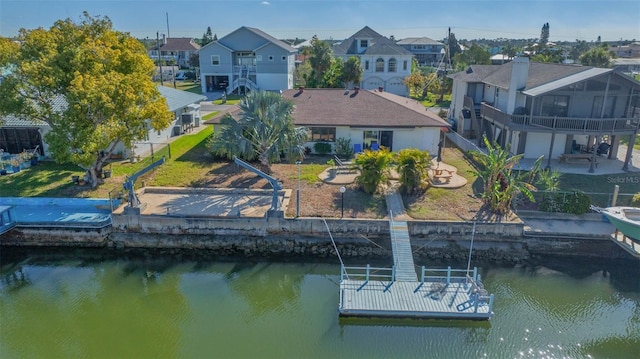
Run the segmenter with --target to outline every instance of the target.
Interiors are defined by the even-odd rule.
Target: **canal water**
[[[24,252],[2,247],[0,293],[0,358],[421,358],[638,358],[640,354],[640,267],[637,261],[583,262],[561,258],[515,266],[484,265],[479,267],[487,289],[495,295],[494,318],[488,322],[425,320],[342,319],[338,317],[339,267],[338,263],[302,263],[192,259],[181,256],[147,255],[105,258],[103,254],[71,251],[61,256],[51,252]]]

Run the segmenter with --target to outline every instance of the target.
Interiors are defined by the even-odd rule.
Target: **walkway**
[[[392,217],[390,220],[390,232],[395,271],[395,280],[405,282],[416,282],[417,278],[407,223],[406,221],[394,221]]]

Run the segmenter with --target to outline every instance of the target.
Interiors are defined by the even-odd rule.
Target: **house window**
[[[258,61],[262,61],[262,55],[256,55],[256,60]]]
[[[212,55],[211,58],[211,64],[214,66],[219,66],[220,64],[220,56],[218,55]]]
[[[611,118],[615,117],[614,112],[616,101],[616,97],[608,96],[604,108],[604,115],[603,113],[604,118]],[[593,101],[592,108],[592,112],[591,117],[596,118],[600,118],[602,113],[602,109],[604,97],[602,96],[595,96]]]
[[[568,114],[569,96],[544,96],[541,101],[540,114],[542,116],[555,116],[566,117]]]
[[[309,140],[315,142],[334,142],[336,137],[336,127],[309,127]]]
[[[368,46],[368,40],[360,40],[360,47],[363,48],[367,48]]]
[[[378,72],[384,72],[384,60],[382,58],[378,58],[376,61],[376,67],[375,71]]]
[[[397,68],[397,60],[394,58],[390,58],[388,64],[388,72],[396,72]]]
[[[403,70],[406,71],[408,67],[408,62],[409,61],[405,60],[403,62]]]
[[[269,61],[273,61],[274,59],[274,57],[270,55],[268,58]]]
[[[363,141],[364,147],[365,149],[369,149],[374,144],[379,144],[379,131],[364,131],[363,134]]]
[[[422,50],[424,49],[424,45],[413,45],[413,49],[416,50]]]
[[[367,71],[369,70],[369,60],[365,60],[364,66]]]

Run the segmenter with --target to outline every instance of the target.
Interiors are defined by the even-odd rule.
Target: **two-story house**
[[[227,93],[235,92],[243,93],[249,90],[255,90],[280,91],[293,88],[296,49],[258,29],[243,26],[216,41],[211,42],[200,49],[200,67],[202,92],[210,92],[223,89]]]
[[[616,159],[620,138],[627,137],[629,144],[622,169],[628,169],[634,142],[640,126],[640,83],[632,78],[610,69],[560,64],[531,62],[525,57],[518,57],[503,65],[472,65],[465,71],[449,75],[453,80],[453,90],[449,118],[456,132],[481,144],[481,139],[484,135],[503,146],[509,146],[513,154],[524,154],[524,158],[537,158],[544,155],[546,164],[550,167],[551,159],[562,159],[579,153],[591,162],[589,171],[593,173],[596,157],[590,158],[587,154],[597,155],[595,150],[604,140],[610,147],[606,153],[600,154]]]
[[[444,44],[427,37],[412,37],[398,40],[396,44],[406,49],[412,53],[416,59],[419,65],[438,67],[441,61],[443,60],[445,52]]]
[[[346,62],[349,57],[355,56],[359,57],[363,70],[363,74],[360,88],[369,90],[380,89],[397,95],[408,96],[408,89],[404,82],[404,78],[410,75],[413,54],[408,50],[398,45],[393,41],[381,35],[370,28],[366,26],[347,39],[332,47],[335,56],[341,58]]]
[[[149,55],[155,62],[159,59],[166,63],[175,64],[181,67],[189,67],[189,60],[191,56],[199,51],[200,47],[192,38],[167,38],[163,36],[161,44],[155,46],[148,50]]]

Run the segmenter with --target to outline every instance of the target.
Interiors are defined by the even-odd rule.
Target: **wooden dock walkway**
[[[416,282],[418,278],[416,272],[411,246],[407,223],[406,221],[399,221],[397,222],[392,219],[390,221],[390,228],[392,249],[395,269],[395,280],[400,281],[405,281]]]

